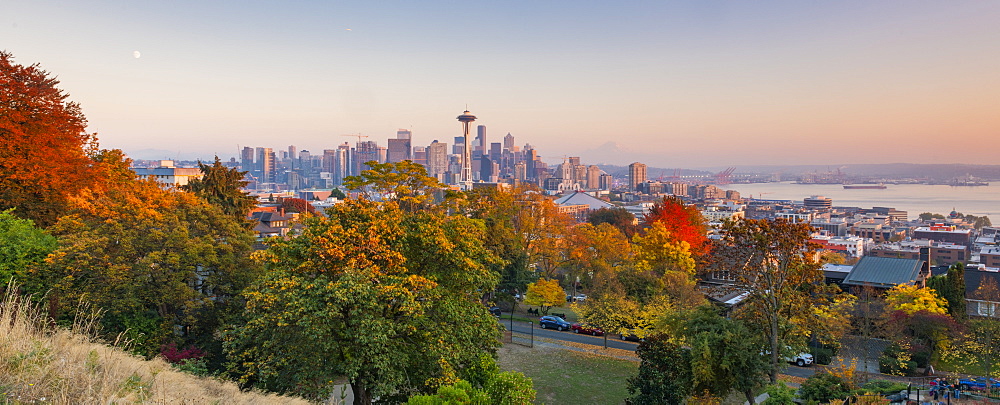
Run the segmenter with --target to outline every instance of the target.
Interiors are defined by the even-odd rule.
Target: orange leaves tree
[[[86,302],[103,313],[102,320],[105,332],[112,336],[122,332],[135,342],[135,350],[144,355],[153,355],[165,343],[197,344],[201,347],[218,346],[214,337],[220,324],[230,311],[235,296],[259,274],[249,257],[254,237],[242,221],[190,193],[164,188],[152,180],[138,180],[127,176],[129,163],[115,153],[105,153],[103,162],[107,173],[118,173],[119,177],[110,176],[103,191],[85,190],[72,201],[71,210],[49,229],[59,238],[58,248],[46,259],[46,265],[32,274],[39,293],[51,290],[51,296],[58,299],[59,315],[68,320],[78,312],[78,302]]]
[[[541,307],[543,315],[547,315],[549,310],[553,307],[565,302],[566,293],[560,285],[558,281],[554,279],[541,279],[536,282],[528,285],[525,300],[525,304]]]
[[[0,51],[0,209],[17,208],[13,214],[36,221],[39,226],[48,227],[64,212],[68,198],[81,189],[94,184],[90,155],[96,147],[96,137],[85,132],[86,120],[78,104],[68,101],[68,94],[57,87],[58,81],[37,65],[27,66],[15,64],[11,54]]]
[[[686,205],[679,197],[667,196],[652,206],[649,212],[642,218],[642,226],[649,228],[655,223],[661,223],[669,233],[677,240],[687,242],[693,255],[697,258],[707,254],[710,247],[707,237],[707,224],[698,209],[692,205]]]
[[[232,368],[244,383],[279,392],[293,393],[316,399],[328,398],[335,379],[347,377],[354,393],[355,404],[368,404],[375,400],[401,402],[414,393],[433,393],[438,385],[450,383],[452,369],[460,376],[483,353],[493,353],[498,343],[499,326],[479,302],[480,293],[494,289],[498,276],[485,265],[496,259],[481,243],[485,229],[480,221],[434,211],[405,212],[394,202],[381,203],[350,199],[327,210],[327,217],[306,217],[301,235],[285,240],[274,240],[261,257],[268,269],[267,275],[246,293],[245,321],[225,334],[225,347],[232,360]]]

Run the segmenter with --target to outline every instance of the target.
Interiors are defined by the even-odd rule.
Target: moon
[[[141,57],[141,53],[138,51],[133,51],[133,53],[132,53],[134,57],[135,58],[137,59]]]

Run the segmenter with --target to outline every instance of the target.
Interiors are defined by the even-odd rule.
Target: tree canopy
[[[688,244],[693,255],[699,257],[707,254],[710,247],[707,236],[707,225],[699,210],[692,205],[685,204],[682,200],[674,196],[666,196],[651,207],[649,213],[642,218],[643,227],[650,227],[655,223],[661,223],[673,237]]]
[[[91,156],[96,150],[96,136],[85,132],[87,122],[78,104],[68,101],[69,95],[57,87],[60,82],[37,65],[25,66],[16,64],[11,53],[0,51],[0,209],[17,208],[14,215],[30,219],[42,227],[50,227],[65,211],[68,199],[77,192],[96,183]]]
[[[327,210],[327,217],[305,218],[302,234],[289,240],[274,240],[270,248],[260,256],[268,268],[268,275],[246,292],[245,323],[226,333],[226,349],[233,359],[232,368],[247,383],[271,390],[321,398],[328,394],[336,377],[345,376],[350,380],[356,404],[368,404],[375,398],[403,400],[412,394],[434,392],[434,382],[453,369],[461,373],[482,353],[492,353],[498,343],[499,326],[478,299],[481,291],[492,291],[499,277],[485,265],[496,259],[481,243],[485,229],[481,222],[460,215],[448,216],[436,211],[406,212],[393,202],[383,203],[350,199]]]
[[[217,155],[214,161],[210,166],[198,161],[199,168],[202,173],[202,178],[191,179],[187,185],[181,188],[190,191],[210,203],[220,207],[224,212],[241,220],[245,219],[248,214],[257,204],[257,199],[242,190],[248,183],[244,178],[247,172],[223,166]]]

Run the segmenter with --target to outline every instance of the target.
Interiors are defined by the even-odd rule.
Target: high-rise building
[[[250,147],[244,147],[241,152],[241,170],[243,171],[254,172],[254,149]]]
[[[464,146],[465,138],[463,137],[454,137],[454,142],[452,150],[452,154],[458,155],[462,155]]]
[[[411,140],[407,138],[388,139],[387,158],[386,162],[397,163],[406,160],[413,160],[412,153]]]
[[[368,166],[364,164],[370,161],[380,162],[379,157],[379,148],[375,141],[365,141],[359,142],[353,152],[351,172],[352,175],[359,175],[363,170],[367,170]]]
[[[514,151],[514,137],[509,133],[504,137],[503,148],[508,150],[510,151]]]
[[[427,164],[427,154],[426,147],[422,147],[416,146],[418,147],[413,147],[413,157],[412,161],[414,163],[426,166]]]
[[[260,181],[264,183],[271,183],[275,182],[276,157],[275,154],[271,148],[258,148],[259,153],[258,158],[260,161],[261,174]]]
[[[337,149],[326,149],[323,151],[321,172],[334,173],[337,165]]]
[[[411,140],[412,138],[412,131],[408,129],[398,129],[397,132],[397,139],[404,139]]]
[[[637,162],[635,162],[629,165],[629,191],[637,191],[637,185],[646,181],[647,177],[647,165]]]
[[[436,178],[440,181],[446,181],[445,174],[448,170],[448,163],[447,144],[434,140],[427,148],[427,163],[428,175]]]
[[[473,147],[473,152],[477,152],[481,155],[486,153],[487,149],[486,130],[486,125],[477,125],[477,135],[475,139],[475,143]]]
[[[338,185],[342,184],[344,178],[353,174],[351,171],[353,165],[351,149],[349,143],[345,142],[337,147],[337,161],[335,169],[332,176],[334,183]]]
[[[293,161],[297,159],[297,148],[293,145],[289,145],[288,148],[287,155],[288,153],[287,158]]]
[[[594,165],[587,166],[587,177],[586,186],[584,186],[588,189],[595,190],[600,189],[600,180],[601,170],[598,166]]]
[[[613,176],[606,173],[602,173],[599,178],[599,190],[611,190],[613,186]]]

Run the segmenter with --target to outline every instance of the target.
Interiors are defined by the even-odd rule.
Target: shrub
[[[827,348],[817,347],[810,347],[810,353],[814,356],[815,364],[828,365],[832,362],[832,358],[834,354],[833,350]]]
[[[768,385],[765,389],[765,391],[770,397],[763,402],[762,405],[794,405],[795,389],[787,386],[782,381],[777,384]]]
[[[908,388],[908,385],[903,383],[884,380],[872,380],[860,387],[862,392],[869,392],[878,393],[884,395],[896,394]]]
[[[845,399],[851,394],[850,384],[842,378],[826,372],[819,372],[808,378],[803,382],[800,388],[800,395],[802,399],[817,401],[821,403],[827,403],[834,399]]]
[[[879,373],[888,374],[910,376],[915,376],[916,374],[917,362],[910,360],[901,360],[893,357],[883,356],[878,359],[879,363]]]

